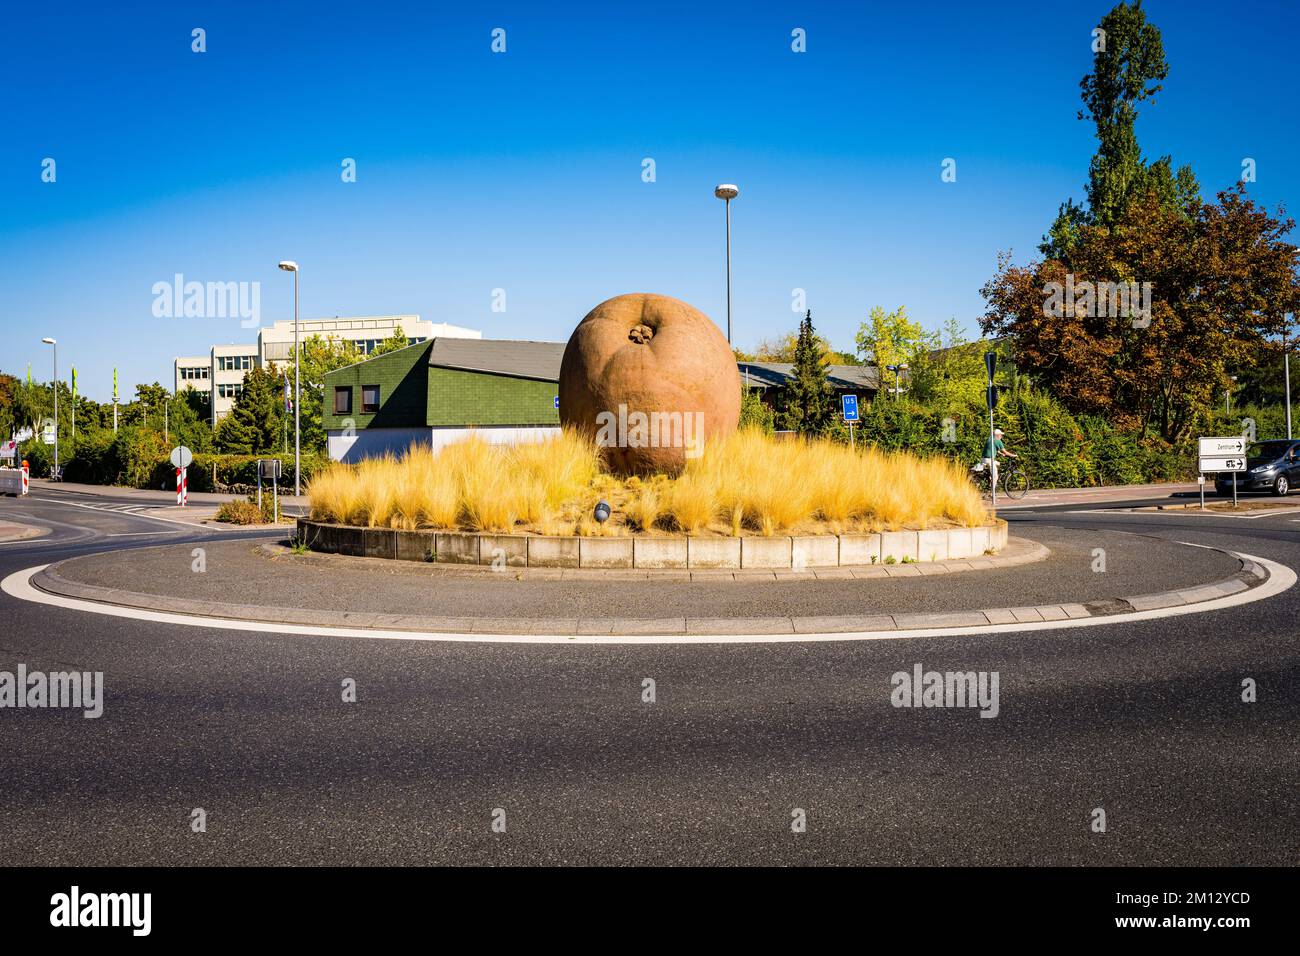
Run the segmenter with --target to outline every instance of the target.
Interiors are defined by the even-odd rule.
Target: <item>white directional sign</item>
[[[1199,458],[1198,463],[1198,471],[1202,473],[1235,472],[1241,472],[1246,470],[1246,457],[1216,457],[1214,458]]]
[[[1243,435],[1233,437],[1199,437],[1198,457],[1203,458],[1215,458],[1245,456],[1248,441]]]
[[[182,445],[173,449],[171,453],[170,460],[175,467],[183,469],[188,467],[192,462],[193,458],[192,451],[187,447]]]

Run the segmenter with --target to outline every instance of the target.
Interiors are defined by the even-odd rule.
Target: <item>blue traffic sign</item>
[[[858,399],[856,395],[848,394],[841,395],[843,419],[847,422],[859,422]]]
[[[554,408],[558,410],[559,406],[559,397],[560,396],[556,395],[553,402]]]

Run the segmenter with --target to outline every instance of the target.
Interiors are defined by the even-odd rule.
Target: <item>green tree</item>
[[[834,392],[827,378],[825,353],[819,346],[809,310],[800,326],[793,358],[794,367],[789,381],[783,389],[776,421],[777,427],[808,434],[820,432],[830,420],[833,412]]]
[[[1159,28],[1147,22],[1140,0],[1130,4],[1121,2],[1102,18],[1094,45],[1093,70],[1079,82],[1084,107],[1078,114],[1081,120],[1091,119],[1095,124],[1098,148],[1090,163],[1086,209],[1069,198],[1061,207],[1039,250],[1048,258],[1067,259],[1084,225],[1110,227],[1121,217],[1130,200],[1154,191],[1163,203],[1190,216],[1200,202],[1199,186],[1189,166],[1174,170],[1168,155],[1150,163],[1143,160],[1135,129],[1139,103],[1153,102],[1169,72]]]
[[[325,451],[326,439],[322,417],[325,374],[336,369],[358,363],[366,358],[353,342],[313,335],[303,342],[300,375],[301,407],[301,443],[304,450]],[[293,372],[290,367],[289,378],[292,386]]]
[[[220,422],[216,432],[216,445],[222,452],[234,454],[254,454],[278,449],[281,439],[281,407],[279,399],[279,377],[273,369],[254,368],[245,375],[242,390],[229,414]]]
[[[855,339],[858,354],[868,363],[883,369],[887,366],[905,363],[911,365],[921,360],[927,352],[938,346],[938,338],[923,328],[920,323],[909,318],[905,306],[900,306],[892,312],[886,312],[880,305],[871,309],[867,320],[861,324]]]
[[[389,336],[377,344],[369,353],[367,357],[374,357],[408,347],[411,343],[409,339],[402,328],[397,326]]]

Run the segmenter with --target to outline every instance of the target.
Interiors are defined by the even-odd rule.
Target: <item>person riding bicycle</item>
[[[1011,458],[1019,458],[1016,454],[1006,449],[1003,439],[1004,433],[1002,429],[996,427],[991,438],[985,443],[984,454],[981,464],[977,470],[989,469],[991,485],[996,488],[999,475],[998,464],[998,457],[1003,456]]]

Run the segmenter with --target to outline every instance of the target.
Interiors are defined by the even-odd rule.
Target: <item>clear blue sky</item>
[[[262,324],[292,316],[291,278],[275,269],[281,257],[302,263],[303,316],[407,313],[482,329],[486,336],[563,340],[592,305],[619,292],[652,291],[682,297],[724,323],[723,205],[710,194],[720,180],[741,185],[733,210],[736,343],[744,348],[794,327],[790,290],[804,287],[818,329],[845,350],[869,307],[902,305],[931,328],[956,315],[972,332],[999,249],[1028,259],[1063,198],[1082,199],[1093,128],[1077,119],[1079,78],[1091,67],[1090,30],[1113,2],[1031,2],[989,4],[728,4],[688,3],[494,4],[220,3],[10,6],[0,44],[0,370],[49,379],[48,334],[60,340],[60,373],[76,363],[82,392],[106,400],[115,363],[127,394],[136,381],[170,381],[172,356],[206,352],[211,343],[253,340],[235,319],[154,318],[152,286],[181,272],[188,280],[262,282]],[[1245,156],[1259,164],[1252,195],[1272,206],[1295,199],[1300,137],[1294,88],[1298,5],[1284,0],[1235,5],[1187,0],[1149,0],[1147,15],[1162,31],[1172,74],[1138,123],[1143,152],[1192,164],[1207,195],[1235,182]],[[191,53],[192,28],[207,30],[207,53]],[[494,27],[507,30],[507,53],[489,51]],[[57,183],[41,183],[43,158],[57,160]],[[807,30],[807,53],[792,53],[790,31]],[[357,183],[340,181],[343,158],[357,160]],[[940,181],[943,158],[957,159],[957,182]],[[492,312],[492,289],[506,289],[507,312]],[[641,181],[644,157],[656,160],[657,182]]]

